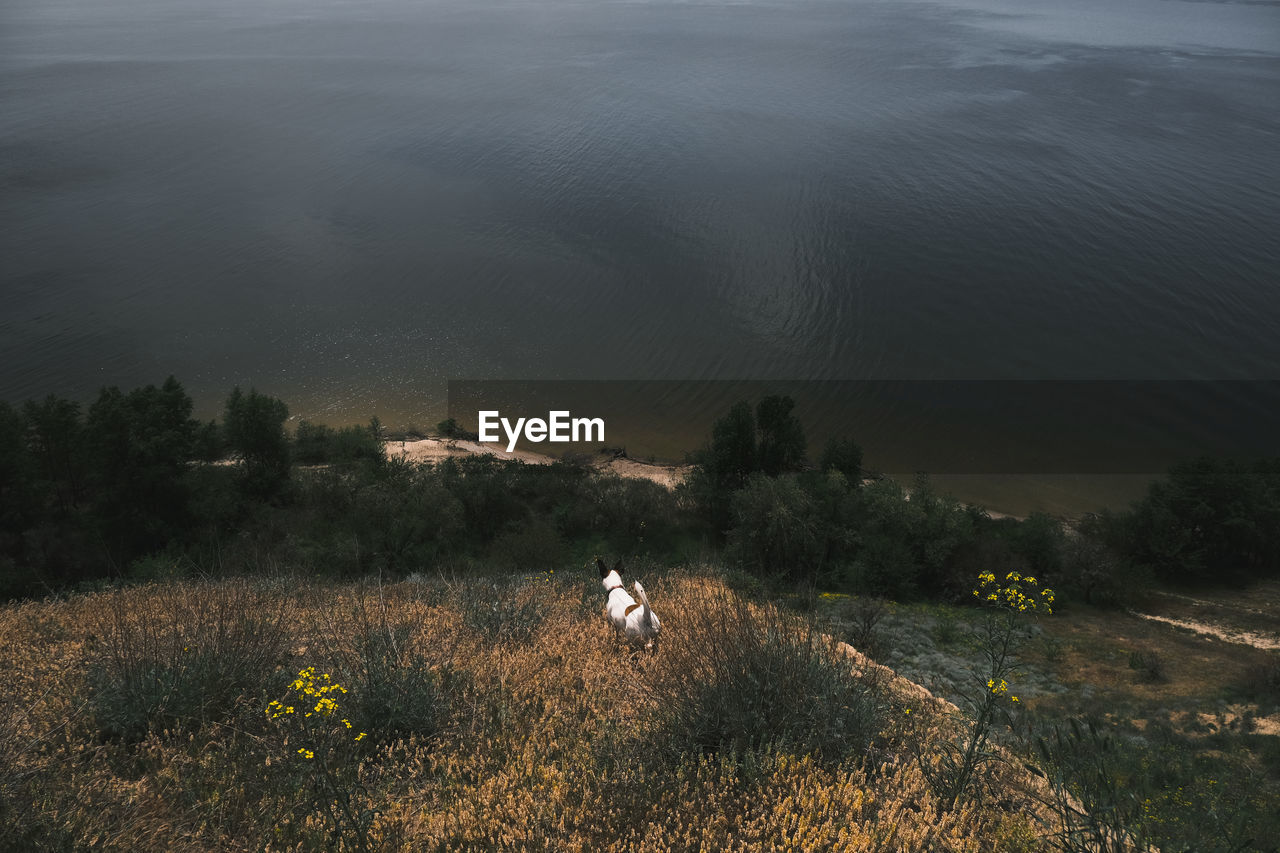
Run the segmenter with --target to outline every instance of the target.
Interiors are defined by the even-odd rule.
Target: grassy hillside
[[[438,849],[675,850],[692,849],[1031,850],[1056,830],[1044,783],[1010,759],[981,764],[963,798],[949,808],[930,781],[945,742],[958,743],[965,729],[946,705],[815,634],[804,619],[740,598],[710,574],[642,574],[664,622],[664,639],[656,657],[637,656],[618,644],[603,619],[599,580],[585,572],[496,581],[476,580],[321,585],[289,579],[152,585],[8,606],[0,612],[0,665],[6,685],[0,717],[0,783],[10,846],[74,850]]]

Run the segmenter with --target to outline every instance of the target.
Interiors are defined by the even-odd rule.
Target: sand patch
[[[500,445],[458,439],[424,438],[426,439],[386,442],[387,457],[417,463],[435,463],[448,458],[457,458],[475,455],[487,455],[508,460],[516,460],[529,464],[547,465],[558,461],[554,456],[518,449],[509,453]],[[599,471],[610,471],[622,477],[649,480],[672,489],[682,482],[693,467],[689,465],[667,465],[642,462],[624,457],[602,454],[592,459],[589,466]]]

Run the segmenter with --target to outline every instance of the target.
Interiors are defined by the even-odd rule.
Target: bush
[[[888,612],[888,604],[885,599],[872,596],[859,596],[851,599],[843,609],[842,615],[847,622],[846,636],[850,645],[871,659],[880,659],[887,650],[883,646],[883,638],[878,626]]]
[[[1092,720],[1069,719],[1066,724],[1048,727],[1035,741],[1051,794],[1049,800],[1064,828],[1056,839],[1059,849],[1073,853],[1149,850],[1194,851],[1198,853],[1274,853],[1274,839],[1280,838],[1280,815],[1275,808],[1275,780],[1263,777],[1242,752],[1203,750],[1169,731],[1159,744],[1111,733],[1108,725]]]
[[[1164,660],[1161,655],[1153,650],[1140,649],[1130,652],[1128,659],[1128,667],[1135,671],[1139,678],[1144,681],[1154,683],[1167,681],[1167,674]]]
[[[807,443],[801,424],[792,413],[795,403],[789,396],[773,396],[764,397],[757,405],[756,420],[758,439],[756,452],[758,469],[768,476],[776,477],[784,473],[799,471],[804,466]]]
[[[1065,594],[1089,604],[1112,607],[1130,606],[1151,584],[1150,576],[1132,565],[1107,543],[1104,528],[1108,523],[1104,517],[1094,516],[1083,521],[1078,532],[1065,540],[1062,549],[1060,584]]]
[[[772,606],[754,607],[735,594],[711,593],[685,612],[678,640],[663,646],[662,665],[651,671],[652,681],[646,694],[648,710],[672,758],[688,753],[757,752],[769,749],[819,757],[824,762],[837,764],[859,761],[883,722],[882,706],[871,684],[852,673],[852,662],[835,648],[835,642],[817,632],[813,625],[789,618]]]
[[[136,743],[149,733],[173,729],[195,730],[208,721],[231,719],[254,702],[288,654],[284,601],[274,601],[246,584],[226,582],[218,585],[189,584],[142,588],[118,593],[108,617],[99,627],[100,646],[91,663],[88,677],[92,715],[101,737]],[[137,612],[134,601],[158,597],[163,604],[156,612]]]
[[[750,571],[765,575],[784,575],[795,578],[812,578],[819,567],[822,550],[815,523],[813,502],[793,477],[772,478],[755,473],[743,489],[734,494],[731,501],[732,525],[729,530],[726,554],[727,559]]]
[[[1265,653],[1261,660],[1249,666],[1243,681],[1243,693],[1250,700],[1258,703],[1262,709],[1280,707],[1280,652],[1273,651]]]
[[[332,441],[334,433],[332,428],[323,424],[315,424],[305,419],[300,421],[296,429],[293,445],[293,461],[306,465],[314,465],[323,464],[329,461],[329,446]]]
[[[566,519],[567,532],[589,533],[606,537],[610,545],[606,550],[625,553],[632,552],[648,547],[663,547],[670,543],[679,526],[679,515],[675,496],[672,491],[657,483],[644,479],[626,478],[610,473],[592,475],[584,484],[582,500],[578,502],[578,511]]]
[[[863,450],[853,439],[845,437],[830,440],[821,454],[819,467],[823,472],[832,470],[839,471],[853,488],[860,486],[863,475],[862,467],[863,457]]]
[[[846,574],[847,580],[857,592],[908,600],[923,595],[960,599],[967,595],[968,576],[957,556],[975,544],[981,511],[964,507],[956,499],[935,495],[926,477],[920,476],[909,499],[901,486],[892,480],[878,481],[859,491],[853,517],[848,523],[858,534],[856,554]]]
[[[466,528],[462,505],[440,483],[429,469],[413,466],[396,469],[389,465],[389,474],[381,480],[356,488],[349,497],[350,515],[337,521],[337,528],[352,532],[362,544],[363,559],[358,571],[385,570],[405,573],[430,567],[453,547],[455,541]],[[330,486],[340,496],[345,481],[340,474],[330,473]]]
[[[435,735],[447,709],[447,696],[439,676],[421,656],[408,652],[412,626],[405,624],[388,624],[385,620],[379,625],[367,626],[358,639],[351,680],[354,688],[355,715],[362,729],[378,740],[389,742],[399,737]]]

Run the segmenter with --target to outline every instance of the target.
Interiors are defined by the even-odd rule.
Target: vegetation
[[[0,592],[13,597],[53,592],[98,579],[150,578],[288,569],[305,575],[356,576],[379,571],[404,574],[485,564],[520,572],[600,550],[677,556],[698,542],[674,494],[657,484],[596,473],[578,463],[532,466],[480,456],[446,461],[435,467],[387,461],[376,425],[336,429],[302,420],[291,436],[285,428],[288,406],[255,390],[231,392],[221,423],[201,424],[191,418],[192,402],[173,379],[127,393],[107,388],[85,416],[76,403],[51,398],[19,408],[0,403]]]
[[[1106,518],[1103,527],[1113,546],[1135,564],[1145,567],[1161,579],[1200,584],[1280,576],[1280,470],[1280,457],[1247,464],[1234,460],[1203,457],[1179,464],[1170,469],[1167,479],[1152,484],[1146,497],[1128,513]]]
[[[270,566],[314,574],[353,576],[375,571],[402,573],[481,564],[522,572],[608,550],[674,561],[721,547],[729,563],[760,577],[899,599],[964,600],[974,573],[1015,571],[1053,578],[1065,596],[1093,603],[1125,604],[1153,582],[1201,582],[1275,576],[1280,560],[1280,461],[1195,460],[1177,467],[1129,512],[1097,514],[1069,530],[1055,518],[997,519],[937,492],[924,474],[908,488],[887,479],[863,483],[862,450],[847,436],[828,443],[816,468],[807,466],[805,435],[790,397],[738,403],[716,424],[687,481],[674,493],[654,483],[609,476],[576,461],[536,467],[477,455],[420,467],[385,459],[380,423],[338,429],[304,420],[287,432],[288,405],[256,390],[233,389],[220,422],[198,424],[183,388],[172,376],[162,385],[132,390],[104,389],[89,409],[52,397],[0,410],[0,593],[11,596],[53,591],[97,578],[146,577]],[[457,423],[441,422],[441,430],[457,435]]]
[[[385,457],[381,424],[337,429],[303,421],[289,432],[285,402],[235,388],[219,421],[201,424],[175,378],[155,387],[103,390],[88,408],[56,398],[0,407],[0,594],[44,598],[0,609],[8,698],[0,701],[0,812],[18,847],[462,849],[664,849],[697,843],[759,848],[917,849],[1258,851],[1279,836],[1280,739],[1265,722],[1280,706],[1276,654],[1221,653],[1192,691],[1187,668],[1207,653],[1172,634],[1139,633],[1119,610],[1172,585],[1276,579],[1280,563],[1280,461],[1194,460],[1176,467],[1128,512],[1101,513],[1070,525],[1045,515],[1002,519],[938,493],[926,474],[906,486],[865,476],[861,447],[846,436],[828,444],[813,467],[793,401],[781,396],[736,405],[716,424],[686,483],[677,489],[600,472],[579,461],[536,466],[473,455],[421,466]],[[623,658],[598,616],[599,584],[576,571],[594,554],[609,551],[640,567],[665,624],[661,666]],[[828,637],[840,635],[958,703],[940,703]],[[1051,601],[1044,581],[1058,589],[1055,619],[1028,622]],[[662,573],[659,566],[708,562],[693,576]],[[1249,606],[1266,627],[1268,605]],[[951,676],[944,661],[967,659]]]
[[[856,673],[842,652],[784,611],[744,601],[707,574],[645,574],[668,631],[659,667],[643,657],[630,661],[599,614],[599,578],[586,570],[563,578],[540,574],[507,584],[500,594],[537,605],[543,618],[526,640],[513,644],[466,625],[464,592],[444,581],[300,586],[295,579],[165,583],[0,608],[1,666],[8,684],[0,717],[0,783],[8,843],[40,849],[444,849],[678,850],[711,843],[719,849],[984,850],[1002,849],[1009,828],[1048,818],[1029,775],[1007,766],[978,782],[982,803],[938,815],[936,798],[913,762],[899,760],[911,739],[951,737],[950,723],[896,678]],[[91,642],[104,626],[138,626],[145,620],[166,649],[210,645],[220,636],[243,638],[241,619],[258,626],[276,658],[268,672],[249,660],[230,686],[210,692],[199,677],[177,681],[175,707],[200,708],[176,727],[158,716],[127,739],[105,735],[90,684],[112,658]],[[398,648],[390,658],[375,653],[385,671],[429,672],[431,686],[413,694],[431,711],[430,724],[404,730],[371,713],[366,698],[380,683],[412,683],[417,675],[362,676],[370,627]],[[143,671],[150,659],[145,642],[121,647],[131,671]],[[720,710],[744,709],[722,723]]]

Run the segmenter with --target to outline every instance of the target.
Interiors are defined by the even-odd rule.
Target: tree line
[[[1196,459],[1176,466],[1129,510],[1094,514],[1072,528],[1042,513],[1023,520],[997,518],[937,491],[924,474],[909,486],[865,476],[862,450],[852,436],[838,437],[812,456],[793,401],[785,395],[738,403],[716,422],[686,482],[674,490],[597,471],[580,459],[540,466],[476,456],[418,465],[385,458],[381,424],[340,428],[302,421],[289,431],[287,403],[252,389],[231,391],[219,420],[194,420],[193,402],[172,376],[163,383],[130,390],[104,388],[88,407],[52,396],[15,406],[0,401],[0,596],[36,595],[103,579],[198,573],[280,571],[333,576],[423,571],[536,570],[576,564],[604,550],[669,562],[719,555],[730,567],[765,578],[899,598],[963,598],[978,571],[1020,570],[1052,578],[1056,588],[1095,603],[1115,602],[1152,580],[1203,583],[1280,575],[1280,460]]]

